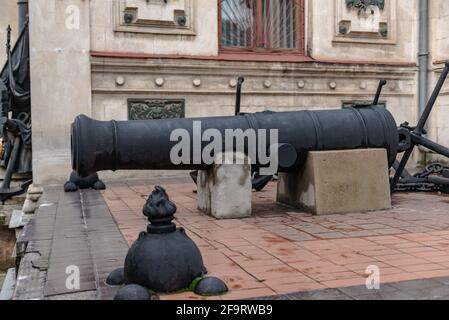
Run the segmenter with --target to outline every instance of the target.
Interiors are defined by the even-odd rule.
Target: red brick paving
[[[411,194],[395,194],[393,198],[394,209],[386,211],[317,217],[274,203],[276,183],[271,183],[264,191],[253,194],[253,217],[239,220],[216,220],[198,211],[194,184],[190,182],[168,180],[161,182],[178,208],[176,219],[177,225],[183,227],[200,248],[206,266],[210,273],[224,279],[231,291],[218,299],[241,299],[328,288],[346,287],[365,284],[366,278],[365,270],[370,264],[380,267],[381,283],[449,276],[449,197],[443,195],[415,193]],[[153,189],[153,185],[110,185],[103,195],[125,239],[131,244],[148,223],[142,213],[142,208],[146,198]],[[162,299],[207,299],[190,293],[161,296]]]

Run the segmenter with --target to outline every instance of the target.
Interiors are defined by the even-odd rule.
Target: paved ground
[[[62,186],[54,188],[46,188],[44,192],[38,212],[25,227],[17,242],[17,252],[21,259],[13,299],[113,299],[117,288],[106,286],[105,280],[109,273],[116,268],[121,267],[128,248],[112,218],[107,206],[100,193],[92,190],[87,190],[71,193],[64,193]],[[69,276],[79,274],[80,281],[78,286],[73,280],[68,281]]]
[[[195,187],[191,181],[169,179],[161,182],[179,209],[176,215],[178,225],[183,226],[200,248],[209,272],[225,280],[231,290],[223,299],[242,299],[276,295],[280,298],[292,298],[296,295],[323,296],[331,296],[335,298],[356,298],[360,296],[390,299],[405,297],[400,290],[410,292],[408,298],[420,296],[417,291],[427,287],[426,293],[421,292],[421,296],[434,297],[449,297],[449,292],[440,289],[448,283],[449,267],[449,196],[434,194],[395,194],[393,198],[394,209],[388,211],[316,217],[275,203],[275,183],[270,184],[266,190],[253,195],[253,216],[247,219],[217,221],[197,211]],[[146,227],[147,222],[142,213],[142,207],[154,185],[124,182],[120,184],[110,184],[103,195],[122,234],[130,245]],[[369,265],[379,266],[382,289],[376,292],[370,291],[364,286],[367,278],[366,270]],[[203,299],[189,292],[175,295],[162,296],[161,299]],[[403,282],[401,289],[385,283]],[[408,280],[426,279],[422,283]]]
[[[403,281],[394,283],[384,284],[377,290],[373,290],[367,291],[366,286],[357,286],[337,288],[325,289],[277,295],[268,297],[256,298],[258,300],[262,299],[267,300],[449,300],[449,277],[438,277],[440,278]]]

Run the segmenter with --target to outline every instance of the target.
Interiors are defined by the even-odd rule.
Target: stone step
[[[23,213],[21,210],[13,210],[9,223],[9,227],[10,229],[14,229],[22,226],[22,218],[24,214]]]
[[[2,288],[0,292],[0,300],[11,300],[13,296],[16,280],[16,273],[15,268],[9,268],[7,272]]]
[[[24,214],[22,210],[13,210],[9,223],[9,228],[12,229],[21,228],[25,226],[29,221],[33,215],[29,214]]]

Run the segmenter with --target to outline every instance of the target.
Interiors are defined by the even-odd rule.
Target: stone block
[[[28,188],[27,194],[30,194],[35,195],[33,194],[41,195],[43,192],[44,191],[42,186],[38,186],[33,184]]]
[[[27,198],[24,203],[22,209],[23,213],[27,214],[31,214],[34,213],[37,208],[37,202],[32,201],[31,199]]]
[[[387,159],[387,155],[385,149],[365,149],[357,150],[310,152],[305,165],[302,169],[294,173],[280,173],[278,182],[277,197],[278,202],[294,206],[318,215],[374,211],[387,209],[391,208],[391,199]]]
[[[15,285],[16,279],[16,275],[15,268],[10,268],[8,270],[1,289],[0,292],[0,300],[11,300],[13,296]]]
[[[235,153],[218,154],[216,159],[223,159],[223,162],[218,161],[208,170],[199,172],[197,181],[198,189],[198,208],[202,211],[207,213],[218,219],[230,219],[243,218],[251,216],[251,195],[252,191],[251,176],[251,167],[245,155],[241,154],[235,154],[236,161],[232,161]]]
[[[9,229],[13,229],[17,228],[22,227],[24,226],[22,222],[24,213],[20,210],[13,210],[9,223]]]

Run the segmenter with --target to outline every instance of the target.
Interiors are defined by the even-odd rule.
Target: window
[[[303,0],[220,0],[221,25],[220,40],[222,49],[227,50],[238,50],[270,52],[275,51],[302,51],[303,33]]]

